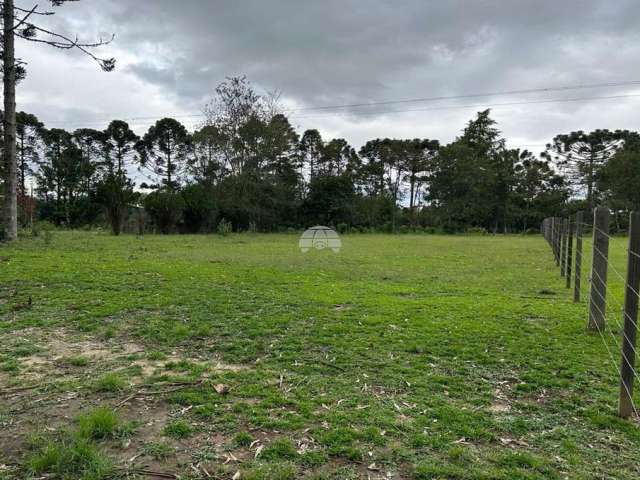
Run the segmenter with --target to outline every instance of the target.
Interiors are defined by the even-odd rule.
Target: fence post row
[[[622,343],[621,379],[619,405],[619,415],[623,418],[628,418],[633,412],[633,394],[635,354],[638,314],[638,309],[640,286],[640,212],[632,212],[630,216],[627,276],[624,307],[624,333]]]
[[[633,401],[634,380],[637,375],[635,370],[638,321],[640,305],[640,211],[630,213],[628,255],[623,318],[624,322],[621,352],[619,403],[619,417],[626,418],[638,413]],[[581,302],[581,287],[584,222],[584,213],[580,211],[576,215],[575,220],[550,217],[543,221],[542,231],[554,254],[556,263],[560,268],[562,276],[566,276],[566,286],[570,289],[572,275],[574,280],[574,302]],[[599,207],[594,209],[593,232],[593,249],[588,329],[602,331],[606,328],[608,255],[609,251],[609,221],[610,213],[608,208]],[[574,233],[576,242],[575,249],[575,265],[573,257],[573,241]]]
[[[576,224],[575,228],[576,238],[575,270],[574,287],[574,302],[577,303],[581,301],[581,278],[582,256],[582,249],[583,251],[582,243],[583,221],[583,212],[579,211],[576,215]]]
[[[594,212],[593,237],[593,247],[590,302],[589,309],[589,316],[588,329],[594,330],[603,331],[605,326],[606,296],[607,292],[608,251],[609,247],[609,208],[597,207]]]

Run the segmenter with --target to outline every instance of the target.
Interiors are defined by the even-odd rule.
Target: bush
[[[222,236],[226,236],[232,232],[232,223],[222,218],[217,227],[217,233]]]
[[[466,230],[466,233],[474,235],[487,235],[487,231],[485,228],[481,227],[471,227]]]
[[[147,195],[144,200],[144,205],[145,209],[157,226],[161,233],[168,234],[173,230],[180,219],[183,211],[185,207],[185,203],[181,195],[168,190],[158,190]]]
[[[133,188],[133,183],[123,174],[109,174],[97,186],[97,201],[104,209],[113,234],[117,236],[121,233],[122,226],[127,216],[129,209],[129,204],[134,201],[136,195]]]
[[[55,226],[47,221],[37,221],[32,225],[31,230],[31,235],[34,237],[39,237],[42,233],[55,230]],[[1,225],[0,228],[1,230]]]
[[[338,223],[336,227],[338,233],[343,234],[347,233],[349,231],[349,227],[348,224],[344,223]]]
[[[410,227],[406,225],[403,225],[398,228],[398,232],[401,234],[406,234],[411,233],[411,231]]]
[[[182,197],[184,201],[183,217],[184,225],[187,231],[191,233],[198,233],[203,228],[213,215],[215,208],[213,197],[209,191],[202,185],[195,184],[185,187],[182,191]]]

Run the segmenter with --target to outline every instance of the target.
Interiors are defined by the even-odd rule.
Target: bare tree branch
[[[88,49],[98,47],[110,44],[114,39],[116,35],[112,35],[110,39],[104,41],[101,37],[97,42],[80,42],[77,36],[73,39],[63,35],[32,24],[27,24],[27,26],[22,32],[18,31],[15,32],[16,36],[25,40],[33,42],[46,44],[59,49],[71,49],[76,48],[98,63],[104,71],[110,71],[114,69],[115,65],[115,58],[104,59],[96,56]],[[35,38],[36,31],[58,40],[48,39],[43,39]]]

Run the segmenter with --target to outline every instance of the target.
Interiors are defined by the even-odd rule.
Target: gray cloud
[[[47,53],[47,62],[68,66],[71,70],[45,74],[41,65],[34,67],[24,92],[47,89],[53,78],[73,76],[80,67],[78,78],[111,93],[93,95],[85,82],[72,92],[53,88],[56,108],[47,107],[52,101],[29,103],[36,111],[57,119],[71,119],[71,111],[63,114],[65,101],[81,119],[188,113],[198,111],[217,84],[227,76],[245,74],[260,89],[282,91],[286,102],[303,107],[383,100],[637,79],[635,66],[640,55],[640,3],[634,0],[513,1],[340,0],[309,1],[285,0],[235,0],[231,3],[202,0],[113,0],[99,4],[88,0],[65,7],[53,21],[58,28],[90,34],[115,31],[117,40],[108,50],[120,59],[119,71],[107,75],[78,66],[87,61],[76,55],[64,59],[59,52]],[[542,105],[495,109],[503,131],[522,142],[545,142],[555,133],[578,128],[634,128],[632,113],[638,101],[630,98],[621,109],[621,101]],[[352,109],[347,116],[326,117],[326,112],[294,121],[302,127],[318,126],[327,134],[345,136],[355,144],[379,135],[439,137],[447,141],[457,134],[474,109],[373,116],[369,113],[385,109]],[[631,89],[617,89],[487,98],[485,103],[620,93]],[[440,102],[442,104],[482,103],[483,99]]]

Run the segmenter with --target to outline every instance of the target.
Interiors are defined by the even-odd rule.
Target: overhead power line
[[[415,109],[391,110],[371,112],[359,112],[355,115],[360,116],[382,115],[400,113],[419,112],[443,110],[455,109],[478,108],[494,108],[510,106],[530,105],[535,104],[555,103],[576,102],[596,100],[605,100],[640,97],[640,94],[626,94],[624,95],[600,96],[580,97],[560,99],[549,99],[501,103],[488,104],[490,103],[480,104],[453,105]],[[338,112],[331,114],[306,115],[302,116],[293,115],[290,117],[299,119],[312,118],[320,118],[333,117],[337,115],[341,115],[350,114],[350,112]]]
[[[630,80],[632,81],[615,82],[566,86],[513,90],[495,92],[475,93],[456,95],[381,101],[299,108],[285,109],[284,113],[290,114],[294,118],[320,118],[343,114],[352,112],[336,112],[326,115],[297,115],[295,112],[331,110],[413,103],[421,103],[460,99],[535,93],[539,93],[615,87],[636,85],[640,86],[640,80]],[[592,100],[626,98],[638,96],[633,94],[626,95],[604,96],[592,96],[564,99],[534,100],[527,101],[480,105],[451,105],[421,109],[411,109],[357,112],[359,116],[380,115],[390,113],[398,113],[465,108],[477,108],[483,106],[491,108],[505,106],[523,105],[541,103],[574,102]],[[95,125],[110,121],[115,118],[130,122],[136,122],[159,119],[158,115],[150,116],[121,117],[117,116],[105,117],[89,121],[73,121],[51,122],[60,125]],[[205,113],[188,113],[186,114],[168,114],[163,116],[175,118],[203,118]]]
[[[398,104],[407,103],[420,103],[447,100],[484,97],[495,96],[503,96],[520,94],[539,93],[601,88],[606,88],[622,86],[640,85],[640,80],[634,80],[630,81],[591,84],[584,84],[567,86],[547,87],[528,89],[511,90],[494,92],[476,93],[458,95],[440,96],[382,101],[366,102],[338,105],[311,107],[303,107],[289,110],[290,112],[316,110],[322,110],[352,108]]]

